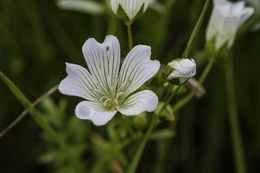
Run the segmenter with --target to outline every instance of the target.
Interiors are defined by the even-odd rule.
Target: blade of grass
[[[182,58],[188,58],[188,56],[192,48],[192,46],[200,30],[201,26],[203,22],[211,0],[206,0],[206,1],[204,5],[203,9],[197,22],[188,42],[187,46],[182,56]]]
[[[228,56],[225,60],[225,65],[226,85],[226,89],[228,105],[230,124],[230,125],[232,136],[232,141],[234,153],[235,164],[237,173],[245,173],[247,172],[245,159],[244,154],[242,139],[239,124],[238,114],[237,107],[236,99],[234,75],[233,64],[233,58],[232,56]]]
[[[55,132],[49,124],[46,118],[40,115],[40,113],[36,110],[28,99],[21,91],[6,75],[0,71],[0,77],[12,92],[24,107],[28,112],[34,119],[39,126],[53,137],[53,139],[56,139],[56,134]]]

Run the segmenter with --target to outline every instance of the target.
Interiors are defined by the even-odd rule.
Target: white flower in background
[[[260,1],[258,0],[244,0],[247,2],[255,8],[255,11],[258,15],[260,12]]]
[[[174,69],[173,70],[172,74],[171,72],[167,79],[170,80],[174,78],[179,78],[181,82],[181,83],[186,81],[188,79],[192,77],[196,74],[196,64],[194,60],[192,59],[178,59],[169,63],[168,66],[169,66]]]
[[[112,11],[116,14],[118,13],[119,7],[120,5],[130,20],[133,20],[138,13],[141,9],[143,6],[143,12],[145,12],[146,11],[148,7],[151,2],[151,0],[111,0],[111,5]]]
[[[258,22],[253,26],[252,30],[255,31],[260,29],[260,19],[259,21],[260,17],[260,0],[246,0],[244,1],[249,3],[248,4],[252,6],[255,10],[255,13],[258,17]]]
[[[214,0],[214,6],[210,21],[209,22],[206,34],[206,37],[207,41],[211,41],[214,37],[215,39],[215,49],[218,51],[226,42],[229,49],[230,48],[231,48],[234,42],[237,31],[242,24],[253,14],[254,10],[253,8],[249,7],[245,7],[245,3],[244,1],[236,2],[230,2],[226,0]]]
[[[98,2],[91,0],[57,0],[57,4],[61,9],[68,10],[73,10],[83,12],[90,14],[97,15],[103,14],[105,12],[105,8],[104,5]]]
[[[117,111],[125,115],[136,115],[145,111],[150,112],[154,111],[158,103],[158,98],[156,94],[149,90],[144,90],[133,94],[133,92],[140,88],[143,84],[158,72],[160,65],[159,61],[154,60],[150,60],[151,53],[151,49],[149,46],[141,45],[136,46],[128,53],[120,69],[120,46],[118,40],[115,36],[107,36],[105,40],[102,44],[98,42],[93,38],[88,39],[83,45],[82,49],[88,68],[88,70],[79,65],[66,63],[66,70],[68,75],[59,85],[59,91],[64,94],[73,96],[77,96],[86,99],[77,105],[75,113],[78,118],[91,120],[94,124],[98,126],[106,124],[115,115]]]

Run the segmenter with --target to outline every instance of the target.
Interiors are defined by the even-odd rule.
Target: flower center
[[[123,102],[125,100],[125,96],[126,96],[124,92],[120,92],[120,94],[119,92],[115,98],[107,97],[108,96],[104,96],[99,99],[101,103],[103,103],[104,108],[108,110],[114,110],[118,108]]]

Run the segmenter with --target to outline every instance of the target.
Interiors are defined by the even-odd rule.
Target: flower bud
[[[169,63],[168,66],[169,66],[174,69],[172,73],[171,72],[167,79],[170,80],[175,78],[179,78],[180,80],[180,82],[184,82],[188,79],[192,77],[196,74],[196,64],[194,60],[192,59],[178,59]]]

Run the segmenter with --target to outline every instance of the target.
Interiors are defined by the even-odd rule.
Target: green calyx
[[[210,41],[207,41],[205,51],[206,49],[206,51],[209,56],[208,56],[210,61],[214,61],[217,58],[226,57],[223,55],[227,55],[226,54],[230,48],[228,46],[228,41],[227,41],[218,49],[216,49],[216,41],[217,39],[215,35]]]

